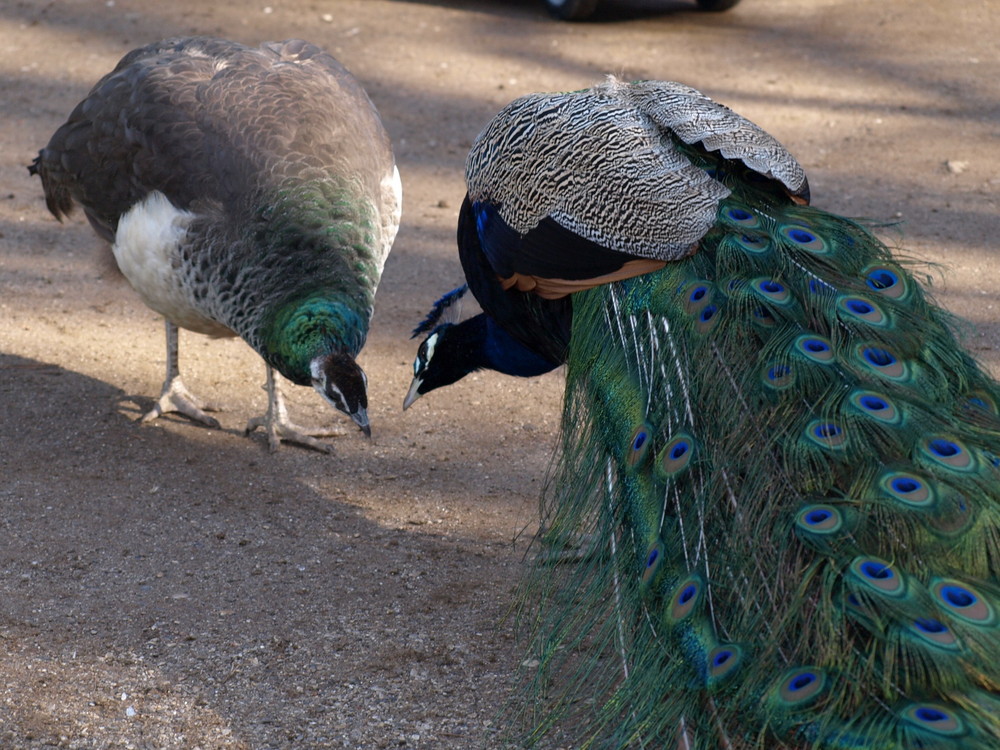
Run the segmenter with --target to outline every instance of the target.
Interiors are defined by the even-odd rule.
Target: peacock
[[[315,436],[337,434],[331,430],[308,430],[290,422],[275,371],[298,385],[310,385],[370,437],[366,375],[354,360],[366,341],[376,288],[400,221],[401,187],[389,138],[377,111],[357,80],[331,56],[306,41],[267,42],[255,48],[222,39],[196,37],[169,39],[131,51],[97,83],[28,168],[42,179],[48,210],[61,220],[78,202],[96,233],[111,244],[118,267],[146,304],[166,319],[167,373],[161,396],[142,422],[173,411],[215,428],[219,423],[205,412],[215,409],[190,393],[179,376],[178,327],[215,337],[240,336],[266,360],[268,413],[248,421],[247,432],[263,426],[273,451],[285,440],[329,451]]]
[[[586,91],[523,96],[505,107],[478,135],[466,162],[467,193],[457,231],[460,256],[469,287],[493,325],[452,322],[447,294],[424,321],[410,400],[489,363],[456,354],[510,345],[517,358],[526,350],[566,372],[560,448],[543,496],[543,522],[535,559],[516,609],[530,636],[520,697],[511,704],[513,726],[525,746],[551,741],[580,748],[965,750],[1000,748],[1000,388],[961,344],[957,323],[928,297],[915,263],[891,251],[865,224],[812,207],[803,168],[770,134],[689,86],[653,81],[629,83],[612,78]]]

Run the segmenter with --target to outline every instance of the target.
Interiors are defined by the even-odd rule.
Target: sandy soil
[[[970,343],[996,372],[1000,367],[996,248],[1000,191],[1000,10],[994,1],[747,0],[727,15],[698,14],[688,2],[607,2],[590,24],[561,24],[547,19],[539,0],[444,1],[196,0],[0,0],[0,539],[0,748],[499,748],[493,729],[520,656],[506,612],[535,520],[537,496],[557,430],[561,374],[526,382],[483,373],[400,412],[414,350],[407,333],[438,295],[461,281],[453,240],[465,154],[478,129],[504,103],[523,92],[582,88],[605,74],[685,80],[771,130],[800,158],[810,176],[815,204],[847,214],[901,222],[888,237],[947,269],[935,276],[940,300],[975,323]],[[264,408],[262,363],[243,343],[182,334],[182,368],[193,391],[227,406],[217,432],[174,418],[136,424],[163,379],[163,325],[108,268],[105,254],[81,218],[61,226],[45,212],[40,186],[23,168],[89,87],[128,50],[162,36],[217,34],[248,42],[301,36],[323,45],[356,73],[379,107],[395,142],[405,189],[404,221],[380,289],[371,337],[361,359],[371,381],[373,443],[351,429],[330,456],[291,447],[270,456],[262,436],[243,437],[244,421]],[[340,421],[313,392],[297,388],[290,408],[305,423]]]

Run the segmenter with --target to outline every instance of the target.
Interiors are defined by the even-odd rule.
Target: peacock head
[[[436,326],[419,347],[413,365],[414,376],[403,403],[404,410],[414,403],[419,397],[433,390],[455,383],[467,374],[469,371],[458,366],[458,358],[452,355],[452,334],[456,328],[455,324],[446,323]]]
[[[314,358],[310,364],[312,385],[326,401],[352,419],[367,437],[371,437],[370,425],[367,413],[367,379],[365,373],[347,352],[334,352]]]

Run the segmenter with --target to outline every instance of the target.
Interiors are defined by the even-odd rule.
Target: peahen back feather
[[[558,725],[582,747],[901,749],[1000,747],[1000,501],[1000,389],[964,349],[947,314],[931,302],[911,271],[866,226],[803,204],[803,195],[766,166],[663,129],[661,134],[671,151],[718,186],[706,229],[659,270],[573,293],[561,455],[544,500],[543,552],[526,588],[525,620],[533,636],[526,677],[532,698],[524,700],[530,745]],[[473,147],[469,195],[515,227],[522,207],[539,204],[474,159],[501,158],[489,145]],[[607,214],[589,237],[605,242],[622,220],[616,204],[574,206],[574,232],[598,208]],[[600,89],[573,116],[593,117]],[[480,136],[496,141],[508,118]],[[547,164],[557,161],[557,143],[544,154]],[[502,256],[502,246],[484,247],[487,256]],[[531,218],[518,231],[523,239],[531,233]]]

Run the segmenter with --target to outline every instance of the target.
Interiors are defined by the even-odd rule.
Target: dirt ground
[[[509,99],[529,91],[581,89],[610,71],[628,78],[676,79],[695,86],[766,127],[797,155],[809,174],[815,204],[843,213],[900,223],[886,235],[918,256],[943,264],[934,281],[943,304],[972,321],[971,347],[1000,373],[1000,278],[993,255],[1000,232],[1000,7],[995,0],[747,0],[727,14],[700,14],[688,2],[605,2],[595,19],[578,25],[551,21],[539,1],[221,0],[0,0],[0,709],[0,748],[494,748],[497,717],[521,658],[507,612],[537,514],[537,495],[555,442],[562,376],[557,373],[528,382],[485,373],[424,398],[405,414],[400,409],[415,348],[407,333],[440,294],[461,281],[453,239],[466,151],[481,126]],[[81,217],[60,226],[45,210],[40,183],[23,168],[94,82],[128,50],[160,37],[211,33],[247,42],[300,36],[325,46],[366,85],[393,136],[404,185],[404,220],[379,290],[371,336],[360,360],[369,374],[373,443],[350,429],[330,456],[289,446],[270,456],[263,435],[242,436],[245,421],[265,408],[262,364],[244,343],[181,334],[181,366],[191,390],[226,407],[217,431],[175,417],[138,425],[163,379],[162,323],[108,267],[107,256]],[[342,421],[309,389],[295,389],[290,409],[304,423]]]

